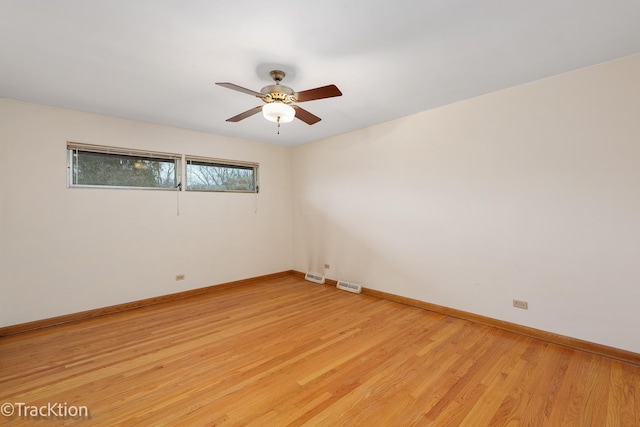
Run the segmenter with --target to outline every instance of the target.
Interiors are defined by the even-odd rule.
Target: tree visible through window
[[[113,152],[101,152],[97,147],[94,152],[89,148],[75,148],[69,145],[71,186],[97,186],[171,189],[176,188],[180,179],[179,169],[180,157],[169,155],[165,158],[147,153],[147,155],[137,155],[125,152],[120,153],[115,149],[109,150]]]
[[[216,161],[196,160],[187,158],[186,173],[186,190],[201,191],[219,191],[242,192],[257,192],[257,179],[256,175],[257,165],[249,164],[245,165],[235,164],[229,164]]]

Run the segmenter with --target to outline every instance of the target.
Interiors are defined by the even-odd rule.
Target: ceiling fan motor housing
[[[287,104],[297,101],[293,98],[294,90],[286,86],[280,85],[280,83],[284,78],[286,74],[280,70],[271,70],[270,75],[276,83],[275,85],[269,85],[262,88],[260,92],[264,95],[262,98],[265,103],[280,102]]]
[[[286,86],[275,84],[277,85],[270,85],[263,87],[260,92],[263,94],[262,100],[268,103],[278,101],[285,103],[290,103],[295,102],[295,98],[293,96],[294,90]]]

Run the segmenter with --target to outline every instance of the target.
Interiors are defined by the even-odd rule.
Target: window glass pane
[[[224,191],[247,192],[256,192],[256,166],[250,166],[226,165],[224,164],[188,160],[186,168],[186,190],[205,191]]]
[[[78,150],[74,150],[72,162],[73,185],[131,187],[154,188],[175,188],[177,184],[176,159],[162,159],[128,155],[99,153]]]

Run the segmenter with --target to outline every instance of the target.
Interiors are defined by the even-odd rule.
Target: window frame
[[[79,143],[67,141],[67,186],[70,188],[89,188],[112,189],[139,190],[179,191],[181,187],[182,178],[182,162],[183,156],[179,154],[116,147]],[[124,158],[137,158],[145,160],[151,160],[155,159],[165,161],[172,161],[174,165],[175,186],[167,187],[154,187],[142,186],[120,185],[86,184],[79,184],[73,181],[78,179],[74,171],[75,165],[74,154],[78,152],[82,152],[120,156]]]
[[[184,158],[184,191],[193,192],[224,193],[244,193],[255,194],[259,193],[259,163],[253,162],[244,162],[224,159],[185,155]],[[215,167],[226,167],[232,169],[249,169],[253,170],[253,189],[248,190],[230,189],[217,189],[195,188],[190,188],[189,175],[189,166],[193,164],[197,164],[201,166],[209,165]]]

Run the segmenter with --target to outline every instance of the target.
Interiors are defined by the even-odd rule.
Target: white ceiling
[[[291,146],[354,130],[475,96],[640,52],[640,0],[404,0],[386,1],[372,0],[272,1],[246,0],[0,0],[0,97],[16,99],[246,139]],[[311,126],[298,120],[282,126],[280,135],[276,135],[276,125],[256,115],[234,124],[224,120],[262,103],[249,95],[217,86],[214,82],[230,82],[256,91],[270,83],[269,70],[282,69],[288,74],[282,83],[299,91],[334,83],[344,92],[342,97],[311,101],[300,105],[324,120]]]

